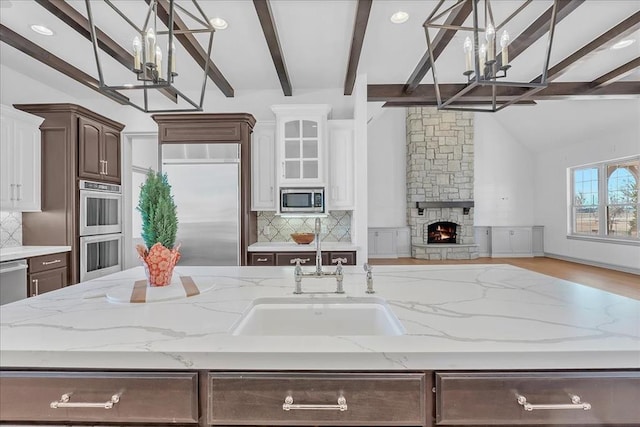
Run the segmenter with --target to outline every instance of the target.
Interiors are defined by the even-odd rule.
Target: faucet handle
[[[336,264],[341,265],[348,262],[347,258],[333,258],[331,261],[332,264]]]
[[[368,263],[364,263],[363,266],[364,271],[370,274],[372,272],[372,268]]]

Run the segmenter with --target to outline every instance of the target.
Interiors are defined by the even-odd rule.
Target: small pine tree
[[[140,195],[137,210],[141,213],[142,221],[142,237],[147,248],[151,248],[155,243],[159,242],[168,249],[172,249],[174,245],[177,231],[177,210],[171,192],[171,187],[168,182],[167,175],[159,172],[155,173],[150,169],[147,174],[146,179],[140,190]]]

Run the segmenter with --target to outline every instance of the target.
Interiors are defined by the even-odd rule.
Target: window
[[[571,235],[580,236],[591,236],[605,238],[639,240],[638,225],[638,197],[640,177],[640,156],[629,158],[576,167],[570,169],[571,189]]]

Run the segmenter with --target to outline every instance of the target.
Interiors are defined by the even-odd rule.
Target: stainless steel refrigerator
[[[178,228],[176,243],[180,243],[181,258],[178,265],[239,265],[239,251],[240,234],[239,223],[240,216],[239,179],[239,144],[164,144],[162,148],[162,171],[167,174],[177,208]]]

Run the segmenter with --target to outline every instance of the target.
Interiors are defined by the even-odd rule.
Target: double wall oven
[[[122,193],[120,185],[80,180],[79,185],[79,207],[80,281],[89,280],[122,270]]]

